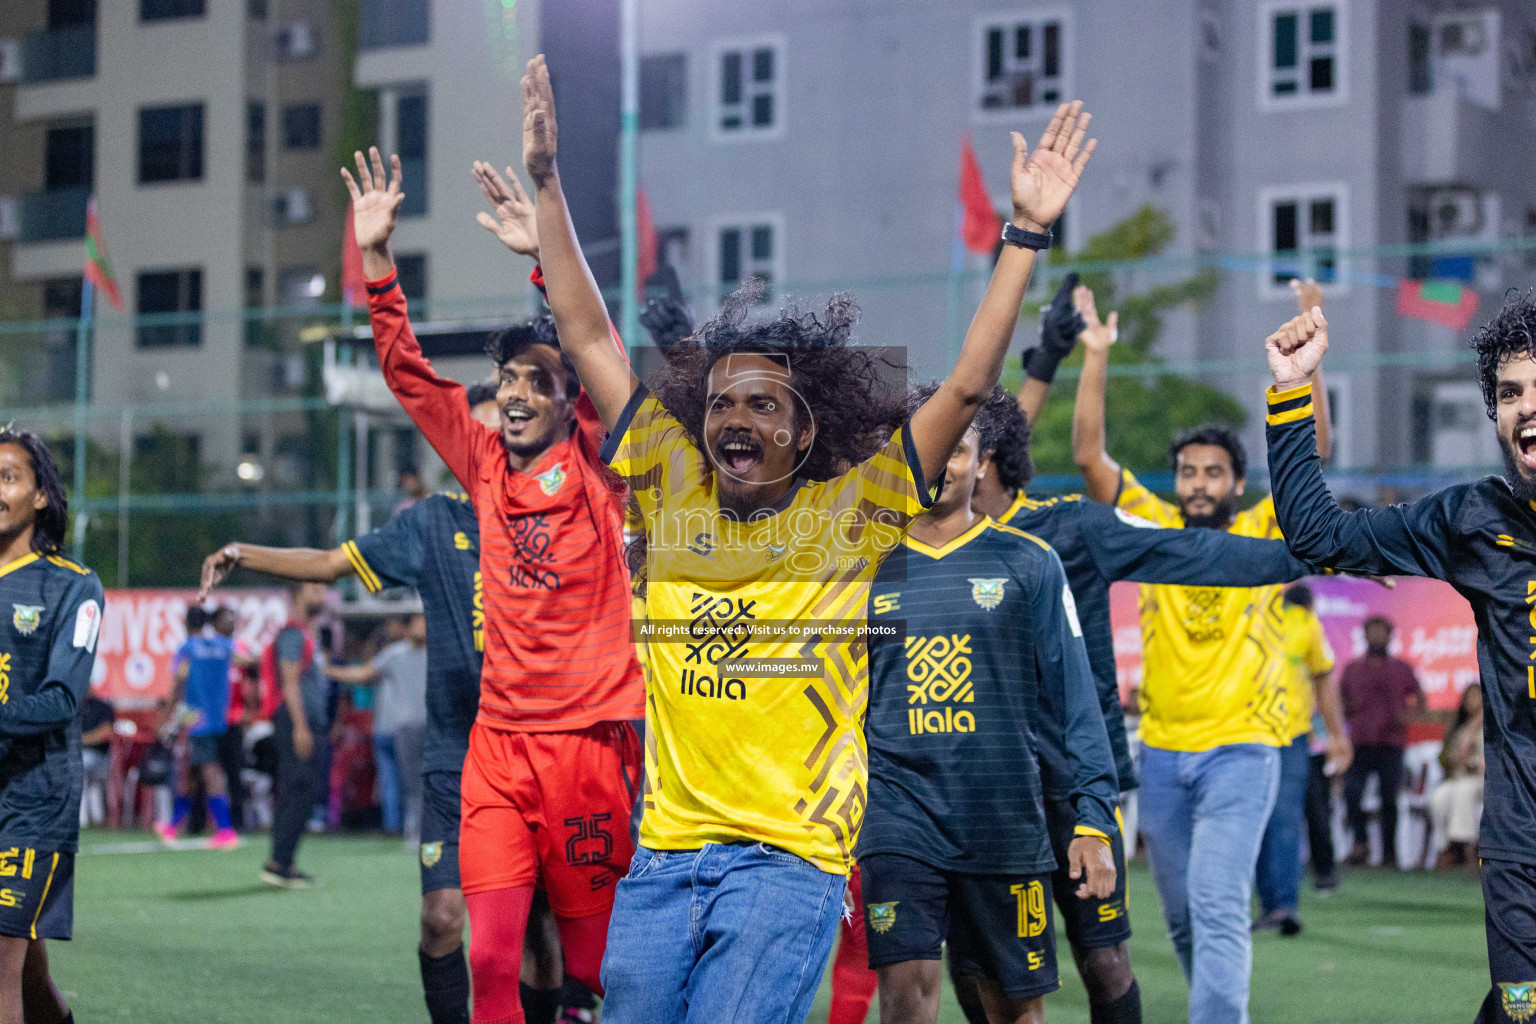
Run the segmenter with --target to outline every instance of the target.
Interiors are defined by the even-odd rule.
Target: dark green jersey
[[[868,720],[869,803],[857,848],[859,857],[882,852],[905,855],[946,870],[976,873],[1047,872],[1055,865],[1045,821],[1037,744],[1037,719],[1050,714],[1067,740],[1071,793],[1082,827],[1113,835],[1118,781],[1072,597],[1059,559],[1044,541],[984,519],[940,550],[910,538],[886,559],[873,584],[869,614],[871,626],[902,622],[901,638],[871,640]]]
[[[94,572],[58,556],[29,555],[0,567],[0,615],[9,610],[10,623],[0,623],[0,771],[0,849],[15,846],[66,852],[77,850],[83,773],[78,712],[89,691],[103,609],[103,589]]]

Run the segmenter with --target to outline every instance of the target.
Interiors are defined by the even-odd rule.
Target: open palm
[[[404,198],[400,160],[396,154],[390,157],[391,176],[387,176],[378,147],[370,147],[368,161],[360,151],[354,153],[358,174],[357,180],[343,167],[341,173],[351,194],[355,237],[359,248],[365,251],[385,248],[395,227],[399,208]]]
[[[1284,389],[1308,383],[1318,369],[1328,346],[1327,323],[1320,308],[1315,308],[1292,319],[1267,338],[1265,343],[1267,359],[1276,384]]]
[[[1096,309],[1094,294],[1087,286],[1080,285],[1074,290],[1073,297],[1074,304],[1084,322],[1084,331],[1078,336],[1085,348],[1091,351],[1106,351],[1118,340],[1118,311],[1109,312],[1107,321],[1101,322]]]
[[[473,166],[473,174],[494,213],[481,212],[477,213],[477,221],[512,251],[538,259],[538,239],[535,208],[512,169],[507,167],[505,180],[488,162],[476,161]]]
[[[558,144],[558,130],[548,69],[544,56],[540,54],[530,60],[521,82],[524,102],[523,149],[524,165],[536,185],[546,180],[554,173]]]
[[[1015,217],[1024,221],[1034,230],[1046,230],[1058,218],[1075,189],[1096,147],[1096,140],[1083,141],[1092,115],[1081,111],[1081,100],[1059,106],[1033,154],[1029,154],[1022,134],[1012,132],[1015,152],[1011,173],[1011,190]]]

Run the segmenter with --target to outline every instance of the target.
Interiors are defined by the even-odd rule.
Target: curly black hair
[[[990,453],[1000,482],[1009,491],[1022,492],[1036,473],[1030,452],[1031,428],[1014,395],[999,385],[995,387],[977,413],[975,421],[980,437],[980,446],[983,454]]]
[[[1216,423],[1208,423],[1178,434],[1169,449],[1170,464],[1176,469],[1179,454],[1187,447],[1193,445],[1208,445],[1222,447],[1229,453],[1235,479],[1241,480],[1246,477],[1247,460],[1246,449],[1236,431],[1227,425]]]
[[[490,335],[484,349],[499,369],[531,346],[538,344],[548,345],[560,352],[561,362],[566,372],[566,387],[567,397],[574,400],[580,392],[580,383],[574,367],[566,353],[560,347],[559,340],[552,314],[545,314],[534,319],[515,324]]]
[[[808,311],[789,303],[769,318],[748,322],[748,314],[762,292],[762,283],[754,280],[727,297],[718,315],[697,326],[693,336],[675,345],[651,388],[658,400],[680,421],[698,443],[702,444],[710,373],[716,361],[731,355],[758,354],[787,361],[795,394],[797,427],[809,422],[815,426],[815,437],[797,472],[810,480],[827,480],[872,456],[888,440],[890,427],[905,420],[901,375],[889,372],[901,366],[877,350],[849,346],[848,341],[861,309],[849,294],[834,295],[822,311]]]
[[[1497,396],[1496,391],[1498,369],[1508,360],[1521,354],[1536,359],[1536,300],[1531,289],[1522,294],[1510,288],[1500,311],[1473,336],[1470,343],[1477,357],[1479,379],[1489,419],[1496,418]]]
[[[45,555],[57,553],[62,547],[66,534],[68,519],[68,500],[57,465],[46,443],[34,433],[27,431],[17,431],[8,426],[0,429],[0,445],[14,444],[26,451],[34,473],[37,487],[47,498],[47,506],[37,512],[31,544],[32,550],[36,553]]]

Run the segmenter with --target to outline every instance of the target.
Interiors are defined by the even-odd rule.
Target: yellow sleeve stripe
[[[1074,828],[1074,835],[1080,837],[1091,837],[1099,839],[1108,845],[1112,844],[1111,838],[1106,834],[1101,831],[1088,826],[1079,824]]]
[[[354,541],[349,540],[343,544],[343,550],[365,588],[371,593],[377,593],[382,589],[382,585],[376,574],[367,563]]]
[[[57,566],[68,569],[82,575],[90,575],[90,570],[74,562],[57,555],[49,555],[46,560]]]
[[[1268,425],[1281,425],[1295,422],[1312,417],[1314,413],[1314,404],[1309,400],[1305,405],[1292,409],[1280,412],[1271,412],[1267,417],[1266,421]]]
[[[1290,403],[1304,397],[1310,397],[1312,387],[1311,383],[1302,385],[1281,391],[1272,385],[1266,391],[1267,402],[1272,406]]]

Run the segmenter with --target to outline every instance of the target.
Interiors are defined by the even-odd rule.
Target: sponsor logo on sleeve
[[[1158,524],[1120,508],[1115,508],[1115,515],[1126,525],[1138,528],[1155,529],[1162,529]]]
[[[1069,585],[1063,585],[1063,604],[1073,637],[1082,637],[1082,632],[1073,595]]]
[[[92,598],[80,604],[77,612],[72,646],[94,653],[101,622],[101,611],[99,603]]]

